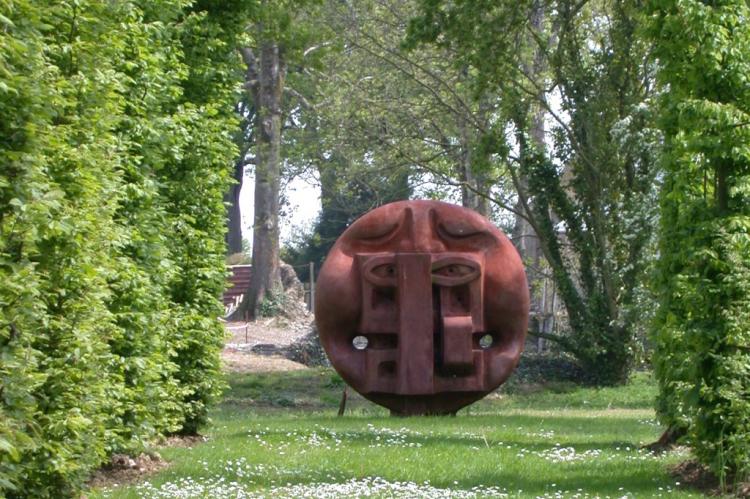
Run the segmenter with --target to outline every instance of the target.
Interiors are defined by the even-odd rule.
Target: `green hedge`
[[[661,224],[658,287],[660,307],[656,317],[654,362],[660,386],[658,414],[667,425],[682,429],[699,459],[709,465],[722,480],[750,477],[750,125],[750,29],[747,24],[750,8],[745,0],[721,0],[709,2],[694,0],[650,0],[648,4],[649,30],[660,65],[659,79],[664,90],[661,101],[661,124],[665,134],[664,181],[661,196]]]
[[[113,452],[135,452],[159,434],[197,431],[206,421],[207,407],[220,391],[218,356],[222,341],[220,294],[224,285],[223,197],[236,151],[230,136],[236,125],[232,111],[238,62],[234,53],[232,25],[186,0],[100,2],[93,0],[50,2],[31,0],[0,0],[0,497],[75,497],[92,468],[100,464]]]

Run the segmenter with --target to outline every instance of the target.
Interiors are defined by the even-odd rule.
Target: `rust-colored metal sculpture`
[[[481,398],[504,382],[517,364],[523,347],[528,322],[529,298],[526,277],[521,260],[509,239],[483,217],[467,208],[435,201],[402,201],[382,206],[362,216],[342,234],[329,253],[319,275],[316,291],[315,315],[321,341],[333,365],[347,383],[364,396],[400,415],[452,413]]]

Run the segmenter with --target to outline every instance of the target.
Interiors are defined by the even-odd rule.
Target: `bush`
[[[647,4],[651,16],[649,28],[661,66],[660,81],[665,88],[661,102],[661,125],[665,132],[663,162],[665,169],[661,201],[661,227],[657,284],[660,303],[654,326],[654,363],[660,390],[658,412],[663,422],[684,432],[699,459],[723,480],[732,477],[741,480],[750,476],[750,269],[750,129],[746,126],[750,107],[750,87],[746,84],[750,67],[750,32],[746,24],[750,8],[745,0],[724,0],[717,2],[663,0]]]
[[[112,453],[138,451],[159,434],[197,431],[206,421],[207,408],[220,389],[218,353],[223,339],[220,296],[224,283],[223,200],[235,151],[231,140],[234,67],[238,62],[232,46],[233,36],[216,19],[181,0],[102,2],[87,0],[51,4],[32,0],[0,3],[0,217],[0,497],[67,497],[77,495],[89,473]]]

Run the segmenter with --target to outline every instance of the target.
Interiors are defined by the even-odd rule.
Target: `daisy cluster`
[[[519,458],[524,458],[530,456],[535,456],[546,460],[553,463],[560,463],[580,461],[591,459],[601,459],[609,461],[615,460],[636,461],[642,461],[658,459],[657,455],[650,451],[628,446],[615,448],[616,454],[604,454],[601,449],[590,449],[583,451],[577,451],[574,447],[566,446],[557,443],[551,448],[538,451],[522,448],[518,449],[516,456]],[[513,447],[506,444],[506,448],[510,449]],[[625,453],[624,457],[621,453]]]
[[[375,441],[369,447],[409,447],[418,448],[423,446],[420,442],[410,441],[410,439],[419,439],[425,436],[423,433],[411,430],[404,427],[396,430],[385,427],[378,428],[371,424],[367,424],[367,434],[373,436]]]
[[[264,449],[272,450],[283,456],[291,445],[295,445],[295,452],[304,453],[306,448],[323,448],[327,450],[337,450],[349,442],[366,439],[371,442],[366,447],[375,448],[389,447],[412,448],[422,448],[422,443],[416,440],[420,439],[427,435],[404,427],[397,429],[393,429],[385,427],[380,428],[368,423],[366,431],[335,431],[315,424],[312,431],[289,431],[282,434],[274,434],[268,427],[248,431],[248,436]],[[273,436],[283,437],[283,442],[271,442]]]
[[[536,432],[527,432],[525,435],[528,437],[535,438],[550,439],[554,438],[555,434],[554,430],[549,430],[541,429]]]
[[[656,419],[654,418],[649,418],[651,419],[646,419],[638,420],[638,423],[644,425],[652,426],[656,427],[660,427],[662,426],[660,422]]]
[[[407,499],[418,497],[425,499],[466,499],[528,497],[533,496],[521,489],[510,491],[505,488],[496,486],[478,486],[467,489],[459,489],[435,487],[428,482],[417,483],[409,481],[389,481],[380,477],[353,478],[337,482],[329,482],[317,481],[305,483],[289,483],[260,488],[250,483],[243,483],[220,476],[213,476],[201,479],[183,478],[157,486],[147,482],[137,488],[138,497],[145,499],[201,499],[205,498],[226,499],[289,499],[293,498],[348,499],[369,497],[376,498]],[[629,499],[637,497],[632,493],[621,487],[617,494],[602,496],[585,492],[581,489],[573,490],[564,490],[552,482],[548,491],[534,496],[538,499]],[[672,494],[676,490],[669,486],[659,487],[659,492],[652,497],[663,497]],[[264,467],[260,466],[255,471],[260,474]]]
[[[487,497],[498,498],[510,497],[505,488],[478,486],[468,489],[455,489],[435,487],[428,482],[418,483],[407,481],[389,481],[380,477],[368,477],[337,482],[286,483],[261,489],[251,483],[237,481],[221,476],[212,476],[200,479],[183,478],[157,486],[147,482],[137,487],[138,497],[145,499],[195,499],[208,497],[218,499],[243,499],[247,498],[262,499],[303,498],[354,498],[371,497],[401,499],[418,497],[428,499],[475,499]],[[260,473],[260,469],[252,471]]]
[[[367,477],[362,479],[353,479],[340,483],[320,483],[300,484],[283,487],[272,488],[266,494],[258,497],[271,498],[344,498],[378,497],[387,498],[399,498],[460,499],[470,499],[487,497],[500,498],[509,498],[507,491],[500,487],[475,487],[471,489],[451,489],[434,487],[427,482],[420,484],[413,482],[392,482],[379,477]]]
[[[249,437],[255,441],[259,446],[267,450],[273,451],[282,456],[286,454],[288,448],[293,445],[295,446],[294,452],[300,454],[304,454],[307,448],[323,448],[329,450],[338,450],[343,444],[342,437],[334,431],[329,431],[321,428],[311,431],[289,431],[275,436],[282,436],[284,441],[278,442],[272,442],[268,437],[272,435],[267,428],[266,430],[255,430],[248,432]],[[300,445],[301,443],[301,448],[295,448]]]
[[[601,454],[601,450],[597,449],[592,449],[581,452],[576,452],[575,448],[571,447],[564,447],[556,445],[557,446],[540,451],[530,451],[522,447],[517,454],[517,457],[524,458],[531,454],[553,463],[558,463],[579,461],[587,459],[598,458]]]

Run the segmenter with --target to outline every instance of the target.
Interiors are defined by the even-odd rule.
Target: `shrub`
[[[51,4],[34,0],[0,2],[0,243],[0,497],[75,497],[89,473],[113,452],[138,450],[157,435],[176,431],[196,432],[206,421],[207,407],[220,389],[218,355],[224,332],[217,319],[222,310],[219,298],[224,282],[223,199],[235,150],[229,132],[233,128],[231,75],[236,62],[231,33],[217,28],[216,20],[182,0],[102,2],[87,0]]]
[[[655,0],[648,4],[651,16],[649,29],[661,67],[659,78],[665,89],[661,102],[661,124],[666,136],[663,160],[665,170],[661,201],[661,227],[657,286],[660,304],[654,327],[654,362],[660,386],[658,413],[665,423],[683,430],[696,455],[723,480],[730,476],[741,479],[750,475],[750,275],[750,131],[746,122],[750,111],[750,87],[746,84],[750,67],[750,32],[746,24],[750,8],[744,0],[722,0],[718,2]]]

